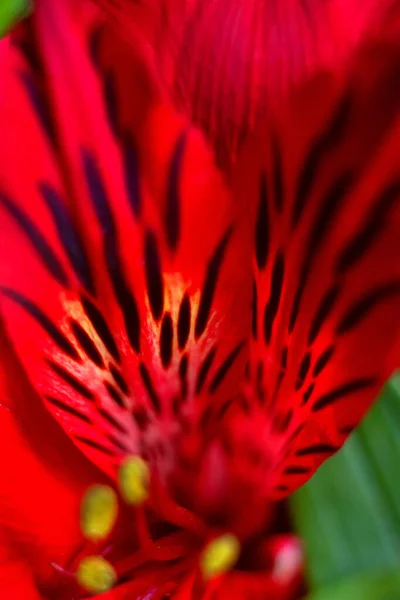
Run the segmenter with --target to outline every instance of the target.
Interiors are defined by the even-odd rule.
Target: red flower
[[[100,577],[116,578],[114,589],[103,598],[190,598],[290,598],[299,573],[299,551],[294,539],[271,535],[272,503],[298,487],[344,442],[399,361],[400,241],[399,110],[398,75],[400,51],[396,28],[382,27],[339,66],[301,83],[257,123],[228,172],[219,170],[201,134],[167,102],[165,90],[157,85],[145,45],[126,40],[90,2],[40,0],[34,17],[1,48],[3,85],[0,103],[2,126],[0,198],[2,257],[0,262],[2,379],[1,422],[4,445],[0,491],[0,590],[21,599],[86,597],[97,564],[85,571],[88,555],[102,556]],[[114,489],[120,492],[118,520],[110,534],[116,509]],[[222,118],[212,137],[224,141]],[[239,147],[227,136],[229,156]],[[78,515],[85,490],[81,527]],[[216,562],[209,555],[217,543]]]

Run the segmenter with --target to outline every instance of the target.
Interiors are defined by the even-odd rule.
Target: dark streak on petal
[[[106,408],[99,407],[98,410],[99,414],[115,429],[122,433],[122,434],[126,434],[127,433],[125,428],[120,424],[120,422],[115,419],[112,414],[105,409]]]
[[[21,294],[9,288],[1,287],[0,290],[8,297],[17,303],[29,313],[42,327],[57,346],[70,357],[75,360],[80,361],[80,356],[76,349],[64,334],[56,327],[39,307],[34,303]]]
[[[77,440],[93,449],[97,450],[100,452],[109,456],[115,456],[115,454],[114,450],[107,447],[95,441],[80,435],[79,436],[75,435],[74,438]]]
[[[71,324],[71,328],[79,344],[86,354],[95,364],[101,368],[104,368],[104,362],[102,357],[94,342],[80,324],[72,319]]]
[[[229,227],[216,249],[214,254],[209,262],[207,269],[206,276],[201,296],[195,327],[195,336],[197,340],[203,333],[206,327],[210,313],[215,291],[217,284],[219,273],[226,249],[232,231]]]
[[[289,323],[289,333],[292,332],[296,322],[307,280],[314,260],[317,255],[320,246],[327,234],[327,232],[334,220],[335,215],[351,187],[353,181],[353,177],[351,173],[346,172],[335,180],[325,194],[318,213],[314,221],[309,238],[305,257],[300,274],[298,287],[296,292]]]
[[[157,413],[161,413],[161,408],[162,410],[160,399],[154,388],[149,371],[148,370],[144,363],[141,363],[139,368],[142,379],[154,409]]]
[[[166,313],[163,318],[161,327],[160,336],[160,355],[163,367],[166,369],[170,366],[172,358],[173,348],[173,323],[172,318],[170,313]]]
[[[117,94],[115,88],[114,73],[110,70],[105,73],[103,80],[103,91],[105,102],[106,111],[107,117],[111,131],[118,136],[119,130],[119,124],[118,105]]]
[[[297,475],[309,473],[311,471],[308,468],[299,466],[289,466],[284,470],[284,474],[287,475]]]
[[[235,347],[224,361],[216,373],[213,379],[210,384],[209,389],[209,393],[214,394],[220,386],[224,380],[229,371],[232,367],[235,361],[243,347],[245,342],[242,342]]]
[[[82,160],[88,188],[96,215],[103,232],[104,237],[103,246],[107,266],[113,285],[115,294],[124,317],[124,321],[127,334],[132,347],[136,352],[140,353],[140,319],[137,304],[125,278],[119,254],[116,228],[114,219],[106,192],[101,179],[100,173],[94,158],[87,150],[82,150]]]
[[[182,398],[186,398],[188,391],[187,373],[188,371],[188,355],[184,354],[181,359],[179,367],[179,375],[181,380],[182,386],[182,392],[181,396]]]
[[[333,389],[329,392],[323,395],[313,404],[312,409],[313,412],[317,412],[322,409],[336,402],[344,397],[373,386],[378,382],[378,377],[365,377],[352,380]]]
[[[115,402],[118,406],[122,408],[126,408],[126,406],[123,398],[121,394],[114,385],[107,381],[104,381],[104,384],[110,396]]]
[[[179,138],[174,149],[170,166],[169,172],[166,205],[165,222],[167,242],[171,250],[175,251],[179,242],[181,231],[181,211],[180,184],[182,165],[186,143],[186,134],[184,131]]]
[[[274,321],[278,311],[281,297],[284,279],[284,259],[283,255],[280,251],[275,258],[271,279],[271,287],[269,300],[265,308],[264,317],[264,335],[266,344],[270,343]]]
[[[38,188],[40,193],[52,215],[57,231],[60,240],[72,266],[81,283],[89,293],[94,294],[94,284],[88,257],[81,239],[64,202],[57,190],[44,181],[39,181]]]
[[[259,201],[255,232],[255,251],[257,264],[259,269],[263,269],[265,267],[267,259],[269,247],[269,233],[268,212],[267,185],[265,175],[263,172],[260,179]]]
[[[17,223],[33,246],[46,269],[57,281],[63,287],[68,288],[70,283],[66,272],[60,261],[47,241],[35,224],[22,208],[20,207],[4,194],[0,193],[0,205],[4,206],[7,211]]]
[[[272,165],[273,181],[274,195],[273,193],[275,207],[278,212],[281,212],[283,208],[284,198],[284,188],[282,166],[282,157],[277,138],[273,138],[272,145]]]
[[[340,275],[356,264],[370,248],[382,230],[389,216],[390,211],[395,204],[399,200],[400,192],[400,181],[393,181],[383,191],[378,198],[377,202],[373,205],[368,214],[362,227],[355,236],[347,244],[338,257],[336,265],[336,270]]]
[[[138,157],[136,149],[129,133],[126,133],[124,139],[122,148],[123,156],[123,163],[125,180],[125,184],[128,200],[135,216],[139,218],[141,214],[141,196],[139,172]]]
[[[312,373],[313,377],[317,377],[323,370],[326,367],[330,360],[334,352],[334,347],[335,346],[331,345],[320,355],[316,362]]]
[[[394,281],[385,283],[367,292],[363,297],[359,299],[350,306],[340,320],[336,329],[336,333],[340,335],[347,333],[357,326],[364,319],[368,317],[371,312],[381,303],[396,296],[400,295],[400,283],[399,279]]]
[[[345,96],[339,104],[333,117],[325,131],[314,141],[307,156],[297,182],[292,219],[292,228],[296,227],[304,211],[311,196],[312,189],[323,161],[326,157],[329,151],[339,142],[343,135],[348,122],[351,104],[349,96]]]
[[[300,457],[304,456],[308,456],[316,454],[331,454],[337,451],[338,447],[326,444],[318,444],[300,449],[296,452],[296,456]]]
[[[118,368],[114,366],[111,362],[109,365],[109,370],[115,381],[121,390],[125,395],[129,395],[130,391],[129,392],[129,387]]]
[[[85,311],[95,330],[110,354],[119,364],[121,359],[118,349],[113,336],[102,314],[99,310],[89,299],[82,297],[81,300]]]
[[[63,412],[68,414],[88,424],[92,424],[91,419],[86,415],[73,408],[73,407],[54,397],[50,395],[45,395],[44,398],[51,404]]]
[[[328,289],[325,293],[313,318],[310,328],[308,338],[308,344],[310,345],[314,342],[320,331],[323,325],[330,315],[339,296],[340,288],[337,284]]]
[[[178,331],[178,341],[179,349],[182,350],[184,349],[187,343],[189,336],[190,332],[191,316],[191,307],[189,295],[185,294],[180,306],[178,318],[177,333]]]
[[[57,138],[52,117],[44,100],[39,84],[29,72],[21,72],[19,75],[22,82],[25,88],[32,106],[33,110],[41,125],[51,145],[55,148],[57,145]]]
[[[310,399],[314,391],[315,387],[315,383],[311,383],[306,390],[303,395],[302,406],[304,406]]]
[[[164,290],[160,259],[158,248],[157,240],[155,236],[152,232],[147,232],[145,239],[144,249],[145,271],[147,289],[151,310],[154,318],[157,322],[161,318],[164,302]]]
[[[252,307],[252,335],[255,340],[257,340],[258,336],[258,301],[257,286],[255,280],[253,280],[253,284]]]
[[[204,384],[213,362],[216,352],[216,347],[214,346],[209,352],[206,357],[200,369],[196,385],[196,395],[199,395],[201,392]]]
[[[311,353],[307,351],[305,355],[304,355],[300,365],[298,374],[298,378],[295,385],[295,390],[298,391],[303,385],[309,371],[309,370],[311,363]]]
[[[74,376],[67,371],[61,366],[57,364],[50,359],[46,359],[46,362],[51,369],[66,383],[71,387],[79,394],[87,399],[92,401],[95,399],[93,393],[85,386]]]

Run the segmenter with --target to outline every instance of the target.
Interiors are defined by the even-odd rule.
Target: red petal
[[[141,36],[150,42],[157,68],[177,104],[215,143],[221,157],[235,153],[242,140],[253,127],[259,112],[264,114],[279,103],[288,90],[322,66],[337,65],[344,60],[353,49],[363,31],[383,12],[390,0],[384,2],[375,0],[361,3],[356,0],[321,2],[317,0],[270,0],[264,3],[257,0],[218,0],[146,0],[136,4],[126,0],[97,0],[119,18],[120,26],[136,39]]]
[[[238,193],[253,197],[256,208],[254,275],[255,306],[249,390],[253,403],[253,415],[247,431],[239,416],[238,427],[253,449],[260,448],[267,458],[267,493],[287,494],[310,477],[320,463],[341,446],[349,433],[357,424],[387,378],[400,363],[399,331],[400,281],[400,108],[398,78],[400,59],[398,36],[392,42],[391,34],[381,41],[375,40],[360,50],[348,72],[321,76],[294,97],[290,107],[282,110],[273,130],[269,128],[267,145],[264,139],[249,155]],[[259,427],[258,439],[254,440],[255,424]]]
[[[0,535],[0,587],[3,597],[10,598],[14,600],[42,600],[34,584],[31,572],[28,565],[14,556],[6,536]]]
[[[0,434],[2,442],[2,459],[0,463],[0,527],[18,553],[19,558],[27,562],[34,573],[37,583],[50,588],[57,583],[56,572],[51,563],[57,563],[64,567],[83,542],[79,529],[79,508],[82,495],[87,486],[101,480],[101,475],[86,462],[54,421],[46,412],[33,388],[29,384],[2,329],[0,327],[0,354],[2,358],[0,373]]]
[[[102,24],[91,12],[91,4],[67,3],[60,6],[44,1],[37,7],[33,29],[22,35],[22,48],[38,37],[38,43],[28,47],[29,64],[15,45],[4,58],[3,71],[7,92],[2,95],[3,130],[1,215],[2,240],[8,251],[0,266],[1,303],[6,325],[29,376],[50,410],[73,441],[109,473],[124,453],[160,449],[164,439],[178,433],[181,423],[198,419],[207,406],[202,398],[207,394],[215,410],[234,392],[241,378],[246,350],[244,346],[249,324],[250,255],[246,250],[247,220],[242,218],[242,208],[232,200],[202,140],[171,109],[156,102],[136,56],[107,29],[94,29]],[[28,143],[21,142],[29,131]]]

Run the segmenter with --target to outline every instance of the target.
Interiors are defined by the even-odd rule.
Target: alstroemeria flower
[[[400,320],[400,152],[399,37],[388,22],[357,47],[348,61],[306,80],[256,126],[229,173],[222,173],[201,133],[174,106],[159,84],[142,43],[133,44],[90,0],[39,0],[33,18],[1,46],[0,234],[1,238],[0,287],[2,374],[0,407],[3,448],[0,472],[0,590],[23,600],[80,598],[113,586],[103,597],[116,600],[291,598],[301,567],[296,539],[272,534],[273,503],[303,484],[326,458],[339,449],[399,362]]]

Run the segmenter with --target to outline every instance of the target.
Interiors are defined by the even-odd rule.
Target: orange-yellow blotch
[[[120,465],[119,474],[120,490],[124,499],[128,504],[135,505],[142,505],[148,497],[149,493],[150,475],[149,465],[139,456],[134,457],[129,457]]]
[[[116,494],[111,487],[104,485],[94,485],[88,489],[83,498],[81,506],[81,529],[84,536],[91,541],[96,542],[105,539],[110,533],[115,523],[118,512],[118,503]]]
[[[200,558],[200,566],[204,579],[208,580],[229,571],[235,566],[240,554],[240,543],[235,535],[227,533],[215,539],[208,544],[203,551]]]
[[[117,575],[112,565],[101,556],[90,556],[83,558],[78,567],[76,575],[77,581],[80,586],[92,594],[99,594],[110,590],[115,584],[117,580]]]

